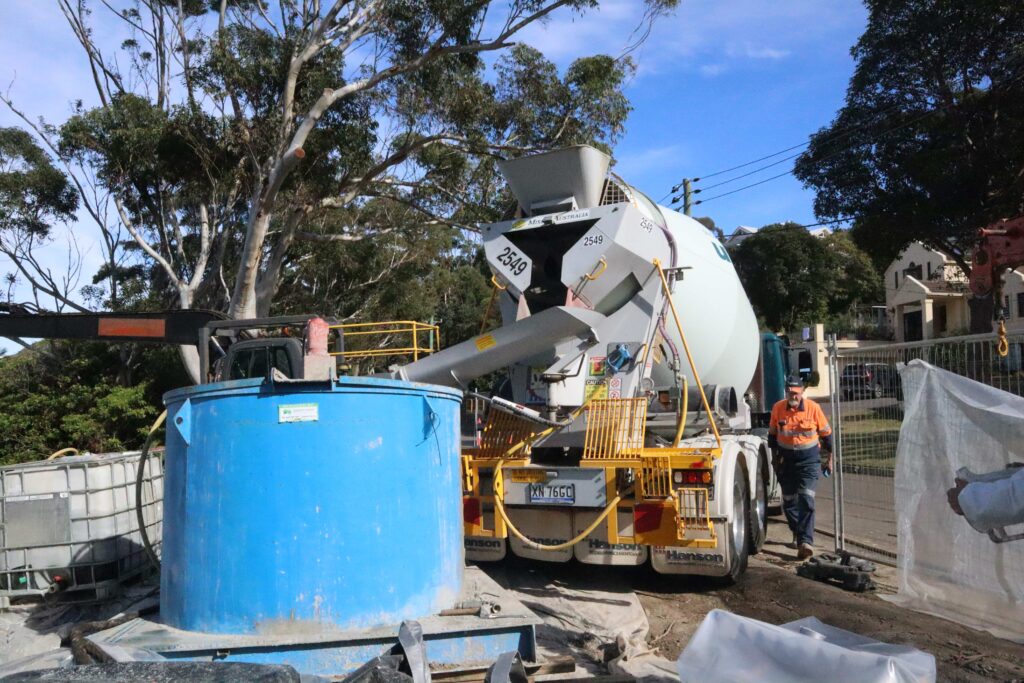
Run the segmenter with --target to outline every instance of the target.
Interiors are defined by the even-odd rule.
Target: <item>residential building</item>
[[[887,268],[884,275],[886,308],[891,319],[896,342],[925,340],[968,333],[970,323],[969,300],[971,295],[966,274],[954,260],[942,252],[915,242],[906,248]],[[1019,270],[1005,274],[1002,305],[1008,329],[1024,330],[1024,275]]]

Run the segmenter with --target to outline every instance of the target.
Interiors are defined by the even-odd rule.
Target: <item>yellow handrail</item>
[[[391,356],[412,354],[414,360],[418,360],[420,354],[429,354],[438,350],[439,342],[439,326],[413,321],[401,320],[397,321],[355,323],[347,323],[329,326],[329,329],[340,330],[344,337],[348,339],[378,335],[396,335],[407,334],[411,336],[411,346],[391,347],[364,349],[350,349],[342,351],[330,351],[330,355],[347,359],[352,358]],[[423,333],[432,334],[432,340],[426,345],[420,344]]]
[[[673,301],[670,288],[659,260],[653,258],[653,264],[660,278],[663,290],[669,304],[674,321],[680,336],[685,353],[705,410],[719,450],[722,448],[721,438],[695,364],[693,360],[676,308]],[[677,433],[673,448],[678,448],[681,434]]]

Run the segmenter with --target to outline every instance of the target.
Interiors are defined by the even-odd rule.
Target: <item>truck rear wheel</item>
[[[746,473],[738,459],[734,471],[732,513],[728,524],[729,536],[729,573],[723,578],[729,583],[736,583],[747,570],[749,550],[751,543],[750,507]]]
[[[760,452],[757,459],[756,471],[752,479],[755,494],[753,503],[750,507],[749,523],[750,531],[748,535],[750,539],[749,554],[756,554],[760,552],[766,539],[767,529],[767,456]]]

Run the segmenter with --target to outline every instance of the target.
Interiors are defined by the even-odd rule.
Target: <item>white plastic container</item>
[[[116,593],[121,582],[144,571],[148,565],[135,511],[135,484],[140,451],[122,453],[90,454],[22,464],[0,469],[0,606],[12,597],[69,591],[92,590],[95,598],[102,599]],[[158,451],[148,457],[143,484],[143,514],[148,536],[155,549],[159,549],[163,511],[163,471]]]

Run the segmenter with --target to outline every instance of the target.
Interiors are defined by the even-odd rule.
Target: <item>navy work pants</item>
[[[815,508],[815,489],[821,470],[819,448],[812,448],[802,451],[792,451],[781,448],[782,464],[780,476],[780,485],[783,496],[782,508],[790,528],[798,544],[813,544],[813,539]]]

